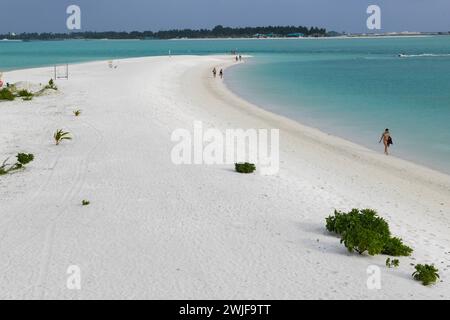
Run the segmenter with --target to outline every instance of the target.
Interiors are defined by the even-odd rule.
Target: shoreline
[[[318,128],[304,124],[297,120],[291,119],[283,115],[272,112],[241,97],[228,87],[224,81],[223,87],[218,90],[223,91],[228,95],[232,96],[234,100],[238,101],[246,108],[264,117],[268,120],[275,123],[280,123],[280,127],[288,127],[293,129],[303,131],[302,134],[309,133],[320,141],[328,145],[352,149],[359,150],[366,154],[374,156],[378,159],[386,159],[385,164],[387,165],[391,164],[390,159],[394,160],[394,164],[399,170],[404,166],[408,167],[413,171],[416,169],[420,171],[427,171],[427,174],[433,174],[441,178],[450,182],[450,174],[435,168],[403,158],[391,155],[387,157],[379,152],[361,144],[356,143],[352,141],[336,135],[324,132]],[[235,67],[239,67],[239,64],[234,63],[230,63],[223,66],[224,70]]]
[[[450,237],[450,176],[398,159],[390,158],[340,138],[331,136],[255,106],[232,93],[220,79],[212,79],[211,67],[235,65],[230,56],[162,56],[119,60],[118,69],[109,69],[106,61],[72,65],[70,79],[57,81],[59,90],[26,102],[22,101],[5,102],[0,104],[0,141],[1,159],[23,151],[35,154],[35,160],[23,171],[0,177],[0,237],[0,253],[5,259],[0,264],[0,298],[69,299],[260,299],[449,299],[450,291],[446,283],[450,277]],[[174,165],[169,157],[172,149],[171,133],[180,128],[192,130],[194,121],[202,121],[205,127],[223,130],[230,128],[280,128],[280,173],[274,176],[238,175],[231,166]],[[368,257],[351,254],[325,228],[325,218],[337,210],[349,210],[353,208],[374,208],[389,222],[393,233],[414,249],[414,256],[402,258],[399,269],[385,269],[385,256]],[[430,290],[411,279],[412,263],[432,263],[439,267],[442,281]],[[52,67],[6,72],[10,81],[46,82]],[[82,290],[76,291],[66,289],[67,267],[77,265],[82,271]],[[382,290],[370,291],[367,287],[367,270],[368,266],[378,266],[382,273]],[[59,128],[70,131],[73,138],[56,147],[52,141],[53,131]],[[75,109],[82,109],[81,117],[72,116]],[[86,208],[80,204],[84,198],[92,203]]]
[[[336,133],[331,130],[327,132],[323,130],[318,126],[312,125],[313,124],[304,123],[300,120],[290,118],[280,113],[279,114],[271,111],[266,107],[261,106],[256,102],[252,102],[251,100],[241,96],[231,88],[225,83],[225,85],[230,93],[236,96],[247,103],[257,108],[264,110],[273,115],[280,116],[288,121],[293,121],[299,124],[304,127],[318,131],[322,134],[326,136],[331,136],[353,143],[376,153],[379,154],[380,152],[379,150],[371,147],[367,144],[350,140],[344,136]],[[399,159],[418,166],[424,168],[431,170],[444,175],[450,176],[450,169],[445,168],[441,168],[437,165],[433,165],[425,160],[419,161],[412,159],[415,157],[410,154],[407,154],[400,156],[390,154],[388,158],[394,158]],[[238,68],[240,64],[229,65],[228,69],[234,68]],[[382,145],[380,149],[382,149]]]
[[[376,154],[380,154],[375,150],[370,148],[362,144],[357,143],[340,136],[330,133],[324,132],[319,128],[305,124],[300,121],[291,119],[281,114],[277,114],[253,103],[240,96],[227,86],[225,82],[224,83],[225,91],[230,95],[235,97],[235,99],[239,100],[252,109],[259,111],[263,111],[270,117],[277,118],[283,122],[294,124],[297,124],[301,127],[307,130],[315,131],[324,137],[332,137],[365,149]],[[121,60],[122,62],[152,58],[188,57],[192,56],[190,55],[161,55],[163,56],[150,56],[140,57],[122,58],[106,60],[96,60],[67,63],[70,66],[78,66],[86,64],[91,64],[106,63],[110,60],[120,62]],[[395,161],[403,161],[411,165],[434,172],[440,175],[447,176],[450,180],[450,173],[446,172],[423,163],[419,163],[409,159],[390,155],[389,158],[397,159]],[[28,68],[8,70],[3,71],[3,75],[13,72],[25,72],[29,70],[36,70],[49,68],[53,68],[55,65],[47,65],[45,66],[40,66]],[[235,63],[233,57],[235,57],[230,55],[230,59],[234,62],[229,62],[221,66],[224,70],[235,67],[237,67],[242,63]],[[215,55],[191,55],[196,57],[225,57],[224,55],[216,54]],[[241,56],[246,59],[253,58],[250,54]],[[57,64],[61,66],[66,64]]]

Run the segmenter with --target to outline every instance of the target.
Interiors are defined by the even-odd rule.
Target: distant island
[[[55,40],[78,39],[124,39],[147,40],[188,39],[229,38],[271,38],[284,37],[288,38],[313,37],[323,37],[329,35],[325,28],[297,26],[277,26],[236,28],[226,27],[220,25],[210,29],[203,29],[195,30],[189,29],[160,31],[156,32],[148,31],[117,32],[113,31],[103,32],[89,32],[51,33],[23,33],[19,34],[11,33],[0,35],[0,39],[29,41],[36,40]]]

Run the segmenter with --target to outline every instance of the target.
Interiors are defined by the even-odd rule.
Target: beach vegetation
[[[370,255],[384,254],[392,256],[409,256],[413,250],[409,247],[403,244],[402,240],[391,236],[389,225],[383,218],[379,217],[376,211],[371,209],[354,209],[347,213],[336,211],[333,216],[326,218],[326,227],[329,232],[336,233],[341,237],[341,241],[350,252],[357,251],[360,255],[366,252]]]
[[[12,101],[16,98],[15,97],[12,91],[8,88],[5,88],[0,90],[0,100],[5,100]]]
[[[82,111],[80,110],[74,110],[73,113],[76,117],[80,116]]]
[[[424,265],[420,264],[415,266],[416,271],[412,274],[413,278],[417,281],[420,281],[425,286],[431,285],[436,283],[440,277],[438,273],[440,271],[433,265]]]
[[[57,86],[55,84],[53,79],[50,79],[48,83],[45,87],[45,89],[47,89],[58,90]]]
[[[33,96],[33,93],[32,93],[25,89],[21,90],[19,90],[17,94],[20,97],[28,97]]]
[[[22,98],[23,101],[28,101],[32,100],[33,96],[33,93],[32,93],[27,90],[23,89],[24,90],[21,90],[17,92],[17,96]]]
[[[367,251],[368,254],[372,256],[382,253],[384,242],[384,238],[381,234],[374,231],[369,228],[367,228],[361,224],[355,224],[345,232],[343,234],[341,239],[341,243],[343,243],[350,253],[351,252],[355,251],[361,255]]]
[[[34,155],[32,154],[20,153],[16,155],[17,161],[13,164],[9,164],[7,163],[9,159],[5,160],[0,167],[0,175],[5,175],[5,174],[25,168],[25,166],[34,160]]]
[[[386,266],[389,268],[398,268],[400,265],[400,261],[397,259],[395,259],[387,258],[386,262]]]
[[[385,242],[382,254],[388,255],[396,257],[403,256],[409,256],[413,253],[413,249],[403,244],[403,243],[402,239],[394,237],[391,237]]]
[[[239,27],[235,28],[226,26],[218,25],[211,29],[202,28],[200,29],[180,29],[164,30],[156,32],[148,31],[138,32],[140,31],[123,32],[125,31],[117,32],[112,31],[102,32],[85,32],[63,33],[22,33],[14,37],[14,39],[27,40],[50,40],[73,39],[138,39],[142,40],[149,39],[158,39],[162,40],[166,39],[185,38],[251,38],[260,35],[266,37],[274,37],[272,36],[287,37],[296,34],[313,37],[324,36],[328,34],[336,36],[340,34],[336,32],[327,33],[326,29],[321,27],[293,26],[269,26],[247,27]],[[8,39],[12,36],[8,34],[2,34],[0,39]]]
[[[254,173],[252,172],[256,171],[256,167],[254,164],[248,163],[236,163],[235,165],[235,169],[238,173],[247,174]]]
[[[66,132],[61,129],[58,129],[54,134],[54,138],[56,145],[58,145],[64,140],[70,140],[72,139],[69,135],[71,134],[68,132]]]
[[[86,200],[83,200],[82,203],[83,206],[87,206],[90,205],[90,201]]]

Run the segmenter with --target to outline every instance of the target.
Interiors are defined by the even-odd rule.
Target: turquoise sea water
[[[267,109],[320,129],[325,132],[335,134],[377,150],[383,151],[377,140],[386,127],[391,129],[395,144],[392,150],[395,155],[450,173],[450,37],[439,36],[419,38],[335,39],[281,40],[225,40],[177,41],[67,41],[45,42],[0,42],[0,71],[57,64],[121,58],[162,55],[168,54],[169,50],[174,54],[222,54],[236,49],[243,53],[255,56],[246,63],[226,71],[226,82],[232,90],[247,99]],[[405,57],[399,58],[398,53],[404,53]]]
[[[228,81],[230,87],[240,95],[270,110],[284,115],[320,129],[325,132],[337,135],[382,152],[383,148],[378,142],[384,128],[390,128],[395,143],[391,151],[395,155],[445,172],[450,173],[450,37],[421,38],[362,39],[307,41],[289,44],[293,52],[262,54],[247,65],[230,70],[232,74]],[[398,53],[404,53],[405,57],[399,57]]]

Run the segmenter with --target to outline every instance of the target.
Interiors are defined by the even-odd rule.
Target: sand
[[[7,299],[379,299],[450,299],[450,176],[402,160],[376,152],[262,110],[232,94],[220,79],[213,79],[210,71],[214,66],[225,67],[233,64],[231,57],[176,56],[117,60],[118,69],[109,69],[107,61],[70,65],[70,79],[57,81],[59,90],[29,101],[0,102],[0,161],[19,152],[34,153],[37,159],[25,170],[0,178],[0,298]],[[173,165],[170,155],[174,144],[170,139],[173,131],[180,128],[192,130],[194,121],[202,121],[204,126],[224,130],[228,128],[280,128],[280,172],[274,176],[236,174],[230,165]],[[338,238],[325,231],[325,218],[336,209],[349,210],[354,207],[375,209],[390,222],[392,231],[415,249],[412,257],[402,259],[399,269],[386,269],[385,256],[369,257],[347,252]],[[439,268],[442,281],[429,289],[412,280],[413,263],[433,263]],[[52,67],[6,72],[3,78],[9,82],[46,83],[53,73]],[[367,268],[378,265],[381,275],[381,290],[369,290]],[[52,140],[53,131],[60,128],[70,132],[74,139],[55,146]],[[72,270],[80,270],[80,290],[66,283],[73,278]],[[83,198],[92,202],[88,207],[80,205]],[[82,109],[82,115],[77,118],[71,112]]]

